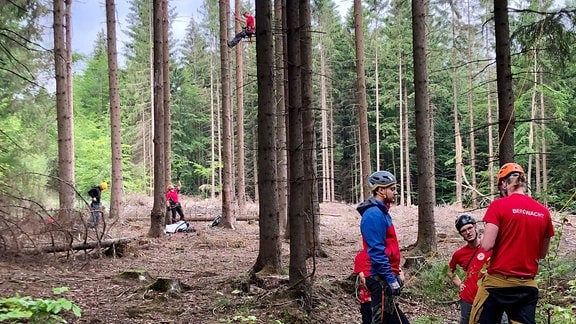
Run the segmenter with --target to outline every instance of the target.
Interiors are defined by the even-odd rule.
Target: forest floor
[[[187,220],[203,217],[204,221],[189,221],[197,232],[172,234],[157,238],[147,238],[152,199],[132,196],[128,201],[125,214],[121,221],[110,227],[107,237],[114,238],[124,237],[132,239],[119,258],[100,255],[101,250],[76,251],[68,253],[41,254],[5,253],[0,254],[0,298],[18,294],[35,298],[53,298],[52,288],[66,286],[70,290],[62,295],[77,304],[82,310],[82,317],[64,316],[71,323],[355,323],[361,323],[358,303],[354,297],[352,274],[354,256],[359,249],[359,216],[352,205],[337,203],[321,203],[321,248],[329,255],[308,262],[308,272],[314,269],[313,310],[306,316],[299,303],[286,294],[287,276],[264,276],[264,288],[247,285],[247,274],[258,256],[258,221],[238,221],[235,231],[209,226],[220,211],[219,201],[182,198]],[[416,274],[408,268],[405,293],[400,300],[400,306],[413,323],[457,323],[458,313],[455,300],[442,301],[422,298],[410,293],[410,285]],[[464,211],[451,207],[438,207],[435,211],[438,251],[434,258],[448,262],[452,252],[463,243],[454,228],[454,219]],[[394,206],[391,211],[402,248],[415,243],[417,234],[417,208]],[[149,288],[158,279],[178,279],[182,290],[163,293],[155,291]],[[570,220],[563,235],[563,249],[574,252],[576,244],[576,231],[573,226],[574,216]],[[282,241],[282,264],[287,270],[289,262],[289,242]],[[250,204],[247,212],[254,217],[257,213],[257,205]],[[482,218],[484,209],[469,212],[478,219]],[[139,274],[132,279],[122,274],[127,272]]]

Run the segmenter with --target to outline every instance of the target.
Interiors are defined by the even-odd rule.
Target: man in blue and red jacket
[[[371,263],[371,274],[366,280],[366,284],[371,293],[372,301],[372,323],[399,323],[403,324],[410,323],[393,299],[400,294],[403,283],[401,279],[400,258],[400,251],[396,233],[388,208],[396,199],[396,178],[389,171],[377,171],[368,177],[368,184],[373,196],[359,205],[357,209],[362,216],[360,227],[363,238],[363,243],[369,254]]]

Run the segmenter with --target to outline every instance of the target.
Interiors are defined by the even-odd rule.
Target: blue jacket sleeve
[[[385,279],[390,284],[396,282],[397,280],[392,271],[389,259],[386,253],[386,236],[388,229],[391,225],[387,219],[377,207],[373,207],[366,210],[362,216],[360,226],[361,232],[368,246],[368,252],[371,262],[371,275],[379,275]]]

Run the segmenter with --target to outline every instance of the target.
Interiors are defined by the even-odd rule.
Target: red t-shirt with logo
[[[353,273],[356,274],[363,272],[364,276],[366,277],[370,276],[370,272],[371,264],[369,256],[366,249],[362,249],[364,250],[359,251],[354,260],[354,268]],[[359,299],[360,303],[366,303],[371,302],[371,296],[369,291],[366,286],[360,284],[359,295]]]
[[[486,262],[490,259],[492,252],[488,252],[479,247],[477,248],[466,245],[456,251],[455,251],[449,263],[449,267],[452,272],[456,271],[456,266],[460,266],[466,273],[466,276],[464,280],[459,294],[461,299],[468,303],[473,304],[478,288],[478,280],[483,277],[482,271],[481,271]]]
[[[488,268],[488,273],[509,276],[533,278],[537,273],[542,241],[555,235],[549,210],[544,206],[529,196],[517,193],[496,200],[491,203],[484,217],[484,221],[498,226],[499,230],[493,249],[492,258]]]

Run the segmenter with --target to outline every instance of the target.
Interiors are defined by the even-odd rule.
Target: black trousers
[[[366,284],[371,293],[372,305],[372,324],[408,324],[410,323],[395,301],[395,296],[393,296],[390,288],[386,281],[382,279],[377,275],[366,277]]]

